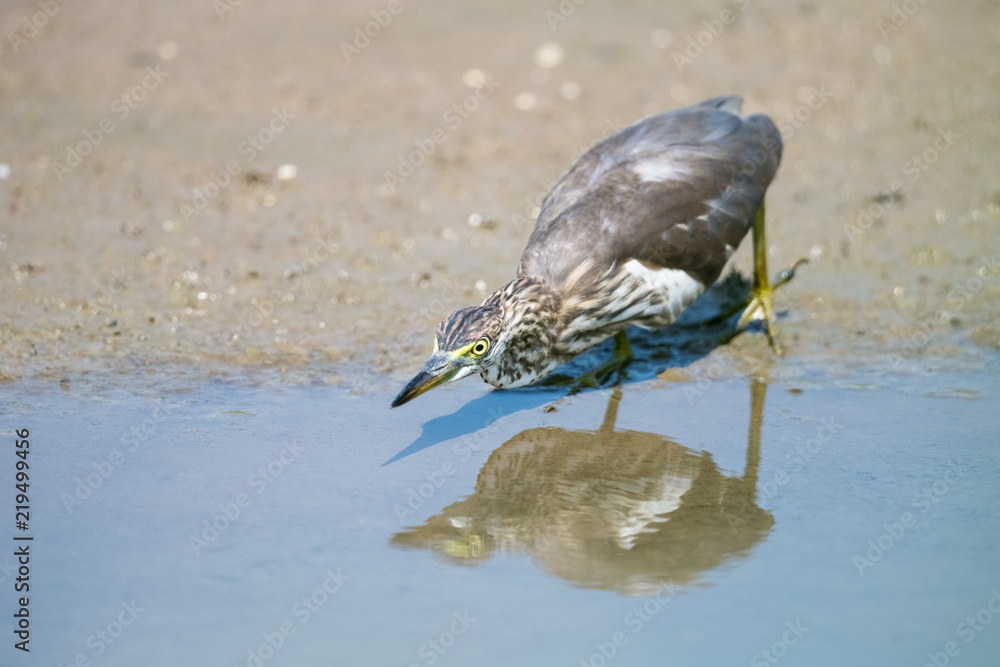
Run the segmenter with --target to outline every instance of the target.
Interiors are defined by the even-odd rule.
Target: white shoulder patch
[[[641,161],[634,165],[631,169],[645,182],[661,182],[669,180],[683,180],[692,173],[676,160],[667,155],[661,155],[650,159]]]

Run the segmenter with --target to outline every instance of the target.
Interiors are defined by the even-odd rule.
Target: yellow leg
[[[593,386],[598,386],[596,385],[613,371],[621,372],[633,357],[633,353],[625,331],[621,330],[615,334],[614,341],[614,349],[612,357],[595,368],[581,378],[581,382],[586,378],[594,378],[596,381]]]
[[[806,263],[807,259],[800,259],[793,266],[782,271],[772,285],[768,279],[767,266],[767,252],[765,236],[765,210],[763,202],[757,213],[753,227],[754,276],[750,302],[742,314],[737,324],[737,331],[741,331],[753,320],[765,320],[769,342],[775,354],[781,356],[782,350],[777,340],[776,319],[772,301],[772,293],[779,287],[793,278],[796,270],[801,264]]]
[[[610,373],[617,371],[621,373],[634,356],[625,331],[623,329],[614,335],[614,349],[611,357],[594,368],[574,379],[560,380],[547,383],[558,386],[573,386],[573,393],[585,388],[597,388],[604,379],[608,377]]]

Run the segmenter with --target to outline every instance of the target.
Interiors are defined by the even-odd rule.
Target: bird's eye
[[[471,351],[474,356],[481,356],[486,353],[489,348],[490,342],[487,338],[482,338],[475,343],[472,347]]]

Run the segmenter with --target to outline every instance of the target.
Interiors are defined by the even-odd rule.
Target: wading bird
[[[646,118],[597,144],[577,161],[544,200],[536,225],[520,260],[517,277],[477,306],[460,309],[438,325],[432,357],[392,402],[394,408],[439,385],[476,373],[496,388],[520,387],[535,382],[564,362],[610,336],[615,336],[614,356],[587,375],[599,378],[625,365],[632,355],[624,330],[630,324],[652,329],[667,326],[700,294],[714,282],[749,229],[754,229],[754,279],[750,302],[737,324],[738,331],[754,319],[765,319],[770,343],[778,354],[771,292],[794,275],[795,266],[784,271],[772,287],[767,277],[763,196],[777,169],[782,151],[781,135],[769,117],[759,114],[740,119],[740,97],[719,97],[697,105]]]

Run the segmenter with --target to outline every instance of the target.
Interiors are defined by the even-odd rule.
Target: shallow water
[[[32,664],[72,664],[80,655],[98,665],[256,664],[279,665],[535,665],[768,664],[762,650],[790,665],[920,665],[954,641],[959,665],[992,665],[1000,651],[1000,616],[988,608],[1000,585],[1000,497],[996,374],[889,375],[790,382],[743,378],[697,383],[642,382],[565,397],[564,392],[492,391],[471,380],[436,391],[437,401],[388,411],[389,393],[358,397],[334,388],[260,389],[207,383],[181,392],[30,391],[2,400],[5,428],[30,428],[33,483],[32,532]],[[3,468],[13,470],[12,449],[4,448]],[[11,615],[4,613],[4,636],[11,637]]]

